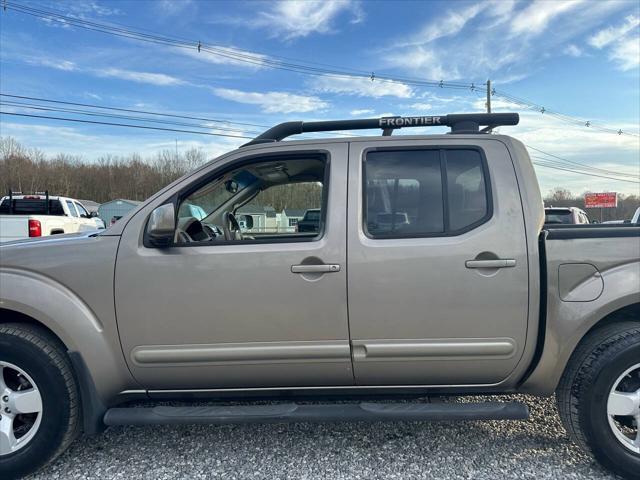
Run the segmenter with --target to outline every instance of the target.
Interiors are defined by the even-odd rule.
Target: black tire
[[[0,361],[8,362],[20,368],[31,377],[39,389],[42,400],[42,418],[38,429],[32,439],[21,448],[12,453],[0,456],[0,478],[5,479],[19,478],[38,469],[50,462],[67,449],[80,431],[80,415],[79,396],[72,368],[63,346],[58,340],[43,329],[21,324],[0,324]]]
[[[608,423],[607,406],[608,395],[617,379],[628,369],[640,362],[640,322],[621,322],[608,325],[596,330],[583,340],[572,356],[566,369],[556,392],[556,397],[559,413],[565,428],[572,439],[585,450],[591,453],[601,465],[626,479],[640,479],[640,455],[625,447],[616,437]]]

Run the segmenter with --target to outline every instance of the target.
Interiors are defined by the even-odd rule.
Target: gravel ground
[[[31,479],[201,479],[217,478],[232,479],[492,479],[613,479],[588,456],[569,441],[560,423],[553,399],[517,396],[503,399],[525,401],[531,408],[531,420],[520,422],[414,423],[296,424],[281,425],[113,427],[98,437],[78,439],[63,456]]]

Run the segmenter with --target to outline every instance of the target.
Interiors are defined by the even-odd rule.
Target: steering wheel
[[[174,242],[183,244],[194,242],[211,241],[213,237],[208,232],[203,226],[203,225],[196,217],[183,217],[178,220]]]
[[[241,231],[240,226],[234,214],[229,211],[224,211],[222,218],[222,225],[224,236],[226,241],[230,241],[241,240],[243,239]]]

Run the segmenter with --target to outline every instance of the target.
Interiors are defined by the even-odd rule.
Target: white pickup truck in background
[[[85,207],[77,200],[65,197],[36,194],[34,195],[14,195],[2,197],[0,201],[0,243],[31,237],[36,237],[97,230],[105,227],[103,221],[89,213]]]

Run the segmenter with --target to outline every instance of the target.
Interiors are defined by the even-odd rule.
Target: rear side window
[[[46,199],[12,199],[12,208],[10,208],[10,201],[8,197],[5,197],[0,204],[0,215],[7,215],[11,213],[17,215],[44,215],[48,213],[49,215],[62,216],[64,215],[64,211],[59,200],[49,200],[49,209],[47,213],[47,206]]]
[[[559,209],[555,210],[551,209],[547,209],[545,212],[545,223],[550,224],[573,224],[573,215],[571,211],[567,209]]]
[[[391,150],[373,151],[367,153],[364,166],[364,224],[367,235],[372,238],[403,238],[454,235],[468,230],[486,221],[491,215],[491,208],[486,165],[480,152],[474,149]]]

